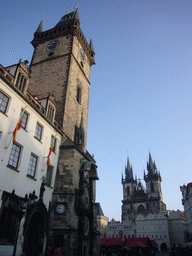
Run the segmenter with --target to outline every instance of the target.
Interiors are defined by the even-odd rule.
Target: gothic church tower
[[[122,221],[130,221],[134,222],[138,214],[158,213],[160,211],[166,210],[166,206],[163,202],[161,187],[161,177],[160,173],[157,169],[156,165],[153,161],[150,152],[149,155],[149,160],[147,164],[147,176],[144,171],[144,179],[146,183],[146,190],[144,187],[141,182],[142,181],[137,182],[137,178],[133,179],[133,171],[128,158],[127,162],[127,166],[125,168],[125,180],[122,176],[123,193],[122,208]]]
[[[133,206],[131,203],[131,196],[133,195],[137,188],[137,180],[133,178],[133,172],[132,167],[130,164],[129,158],[127,158],[127,165],[125,168],[125,178],[124,180],[122,176],[123,194],[123,198],[122,215],[122,221],[129,220],[133,219]]]
[[[161,181],[162,181],[161,177],[160,172],[157,171],[157,168],[154,160],[154,163],[152,159],[150,152],[149,154],[149,160],[147,164],[147,176],[144,171],[144,179],[146,183],[146,188],[148,196],[148,197],[150,200],[148,205],[150,213],[151,212],[157,212],[160,210],[165,210],[165,205],[163,202],[161,186]]]
[[[78,9],[75,9],[75,11],[64,15],[55,27],[46,31],[43,31],[43,22],[41,22],[37,30],[31,43],[34,47],[34,51],[30,67],[32,72],[29,87],[29,91],[34,95],[38,95],[40,99],[47,97],[49,94],[54,95],[56,104],[56,114],[55,118],[58,123],[63,129],[67,136],[77,144],[78,130],[80,126],[82,112],[83,112],[84,140],[84,144],[86,145],[88,111],[89,96],[90,76],[90,67],[95,64],[94,57],[95,53],[94,52],[92,41],[88,44],[80,28]]]

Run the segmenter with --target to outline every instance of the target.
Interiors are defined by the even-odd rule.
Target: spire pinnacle
[[[43,18],[39,25],[36,31],[38,33],[44,32],[43,31]]]
[[[85,133],[83,125],[83,112],[82,110],[80,125],[78,133],[78,145],[79,147],[83,152],[84,148],[84,141]]]
[[[90,40],[89,46],[92,52],[94,52],[94,50],[92,38]]]

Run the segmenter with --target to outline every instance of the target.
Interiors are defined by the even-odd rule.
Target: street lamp
[[[34,204],[37,200],[38,197],[37,196],[35,193],[36,193],[34,189],[33,193],[30,193],[29,196],[29,205],[30,205]]]

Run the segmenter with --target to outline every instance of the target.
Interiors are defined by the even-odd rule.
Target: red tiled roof
[[[151,244],[151,242],[149,238],[102,238],[100,239],[100,243],[101,245],[116,246],[122,246],[124,245],[130,247],[149,247]],[[156,246],[156,243],[155,244]]]

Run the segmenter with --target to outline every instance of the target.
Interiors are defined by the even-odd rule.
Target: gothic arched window
[[[150,183],[151,191],[152,192],[154,192],[154,183]]]
[[[128,185],[127,190],[127,195],[130,195],[130,187]]]
[[[141,214],[145,212],[145,209],[143,205],[139,205],[137,209],[139,215],[140,212]]]

